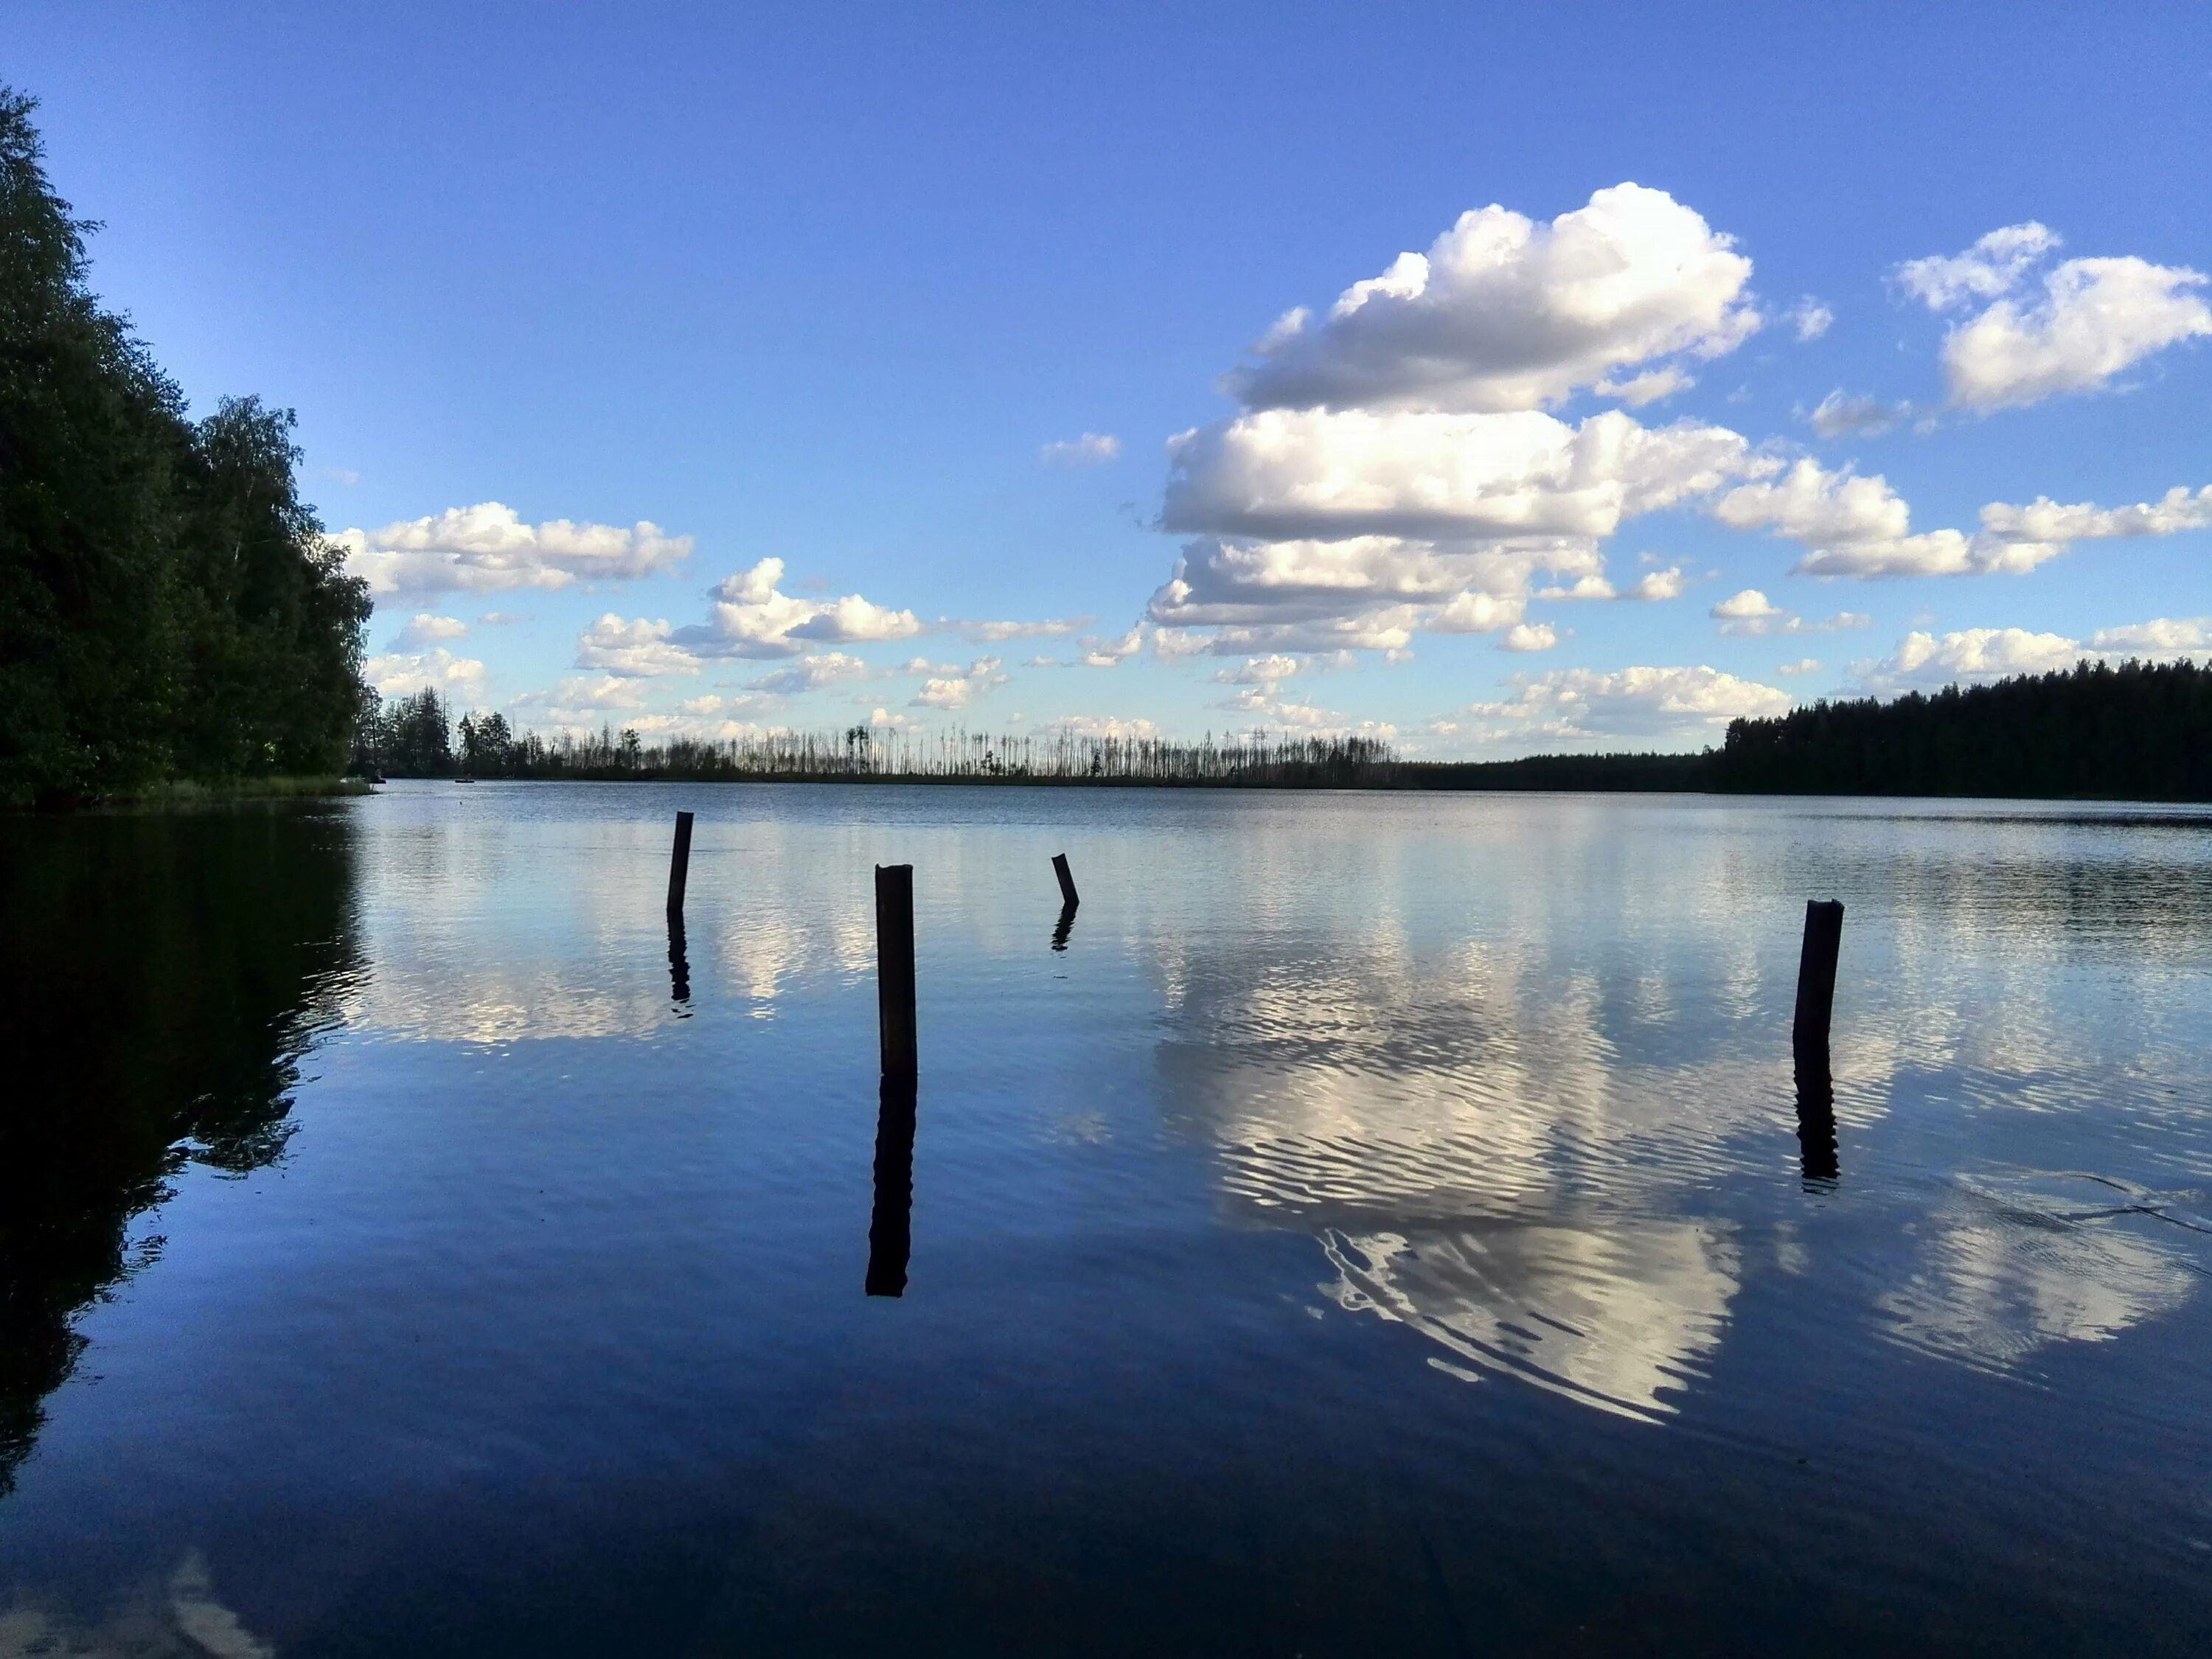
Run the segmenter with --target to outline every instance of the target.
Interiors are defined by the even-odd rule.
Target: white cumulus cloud
[[[1953,404],[1982,411],[2031,404],[2051,395],[2100,390],[2131,365],[2185,340],[2212,334],[2212,310],[2198,295],[2209,279],[2194,269],[2160,265],[2133,256],[2068,259],[2039,270],[2061,240],[2044,226],[2031,222],[1989,233],[1964,254],[1911,261],[1896,270],[1899,283],[1936,311],[1954,310],[1987,301],[1982,309],[1953,326],[1946,335],[1942,355]]]
[[[1500,648],[1514,653],[1533,653],[1551,649],[1559,643],[1559,634],[1550,623],[1522,623],[1509,628],[1499,641]]]
[[[494,501],[386,526],[378,530],[347,529],[330,538],[344,550],[348,573],[366,578],[374,594],[564,588],[575,581],[632,580],[659,574],[690,555],[692,538],[668,536],[648,520],[625,527],[557,520],[528,525],[510,507]]]
[[[1280,319],[1227,385],[1250,408],[1527,410],[1557,402],[1622,368],[1683,353],[1711,358],[1732,349],[1759,325],[1746,289],[1752,264],[1697,213],[1663,191],[1626,183],[1595,192],[1587,205],[1542,224],[1498,204],[1467,212],[1424,253],[1403,252],[1382,274],[1347,288],[1322,319],[1297,310]]]
[[[673,629],[666,620],[625,619],[612,612],[602,615],[580,635],[575,666],[632,678],[693,675],[700,672],[699,658],[670,641]]]
[[[978,659],[965,669],[928,678],[908,706],[951,710],[964,708],[975,698],[1009,683],[1011,677],[1001,672],[1001,660],[993,656]]]
[[[713,602],[709,623],[678,629],[670,638],[675,644],[700,655],[765,659],[799,655],[813,645],[890,641],[910,637],[922,630],[913,611],[877,606],[857,594],[821,602],[784,594],[780,588],[786,568],[782,559],[771,557],[723,580],[710,593]]]

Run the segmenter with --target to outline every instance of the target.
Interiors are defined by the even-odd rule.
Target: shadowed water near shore
[[[0,1000],[0,1044],[9,1057],[9,1106],[0,1109],[0,1493],[37,1435],[43,1397],[67,1376],[84,1346],[72,1318],[161,1254],[158,1208],[187,1166],[236,1177],[278,1159],[295,1127],[289,1115],[301,1060],[331,1021],[357,954],[352,939],[353,830],[345,816],[252,807],[174,816],[0,820],[0,963],[10,992]]]
[[[2212,1267],[2212,817],[1942,805],[556,786],[474,785],[225,818],[10,824],[9,954],[39,970],[10,1040],[44,1048],[33,1101],[11,1109],[5,1249],[10,1353],[11,1493],[0,1504],[0,1651],[212,1651],[293,1655],[831,1652],[2196,1652],[2212,1637],[2209,1405],[2195,1390]],[[920,1084],[880,1084],[872,870],[913,865]],[[1827,1063],[1790,1043],[1804,900],[1834,895],[1848,909]],[[665,914],[670,821],[697,813],[683,919]],[[1048,861],[1065,849],[1083,885],[1079,921]]]

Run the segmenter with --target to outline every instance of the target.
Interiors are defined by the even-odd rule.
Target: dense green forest
[[[1881,702],[1873,699],[1818,703],[1771,720],[1735,721],[1712,762],[1709,788],[1740,792],[2212,800],[2212,670],[2184,659],[2169,663],[2081,664],[2073,669]]]
[[[780,732],[734,740],[645,744],[635,730],[547,739],[515,732],[501,714],[453,715],[434,690],[371,706],[357,737],[356,768],[398,775],[700,781],[767,779],[1144,783],[1200,786],[1923,795],[2212,800],[2212,671],[2186,660],[2165,664],[2083,664],[2072,670],[1894,699],[1820,702],[1774,719],[1733,721],[1722,747],[1697,752],[1542,755],[1496,762],[1426,762],[1401,758],[1389,744],[1368,738],[1256,738],[1200,741],[955,732],[885,737],[860,726],[834,734]]]
[[[282,775],[335,774],[343,764],[361,704],[360,667],[370,602],[364,583],[349,577],[296,488],[292,416],[249,398],[228,399],[198,421],[124,317],[104,309],[89,289],[86,236],[98,227],[76,216],[47,181],[32,98],[0,86],[0,804],[47,805],[137,793],[175,780],[218,784]]]

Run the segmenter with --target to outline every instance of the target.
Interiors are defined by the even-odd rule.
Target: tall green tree
[[[332,771],[343,762],[360,694],[359,672],[369,600],[297,495],[291,416],[248,398],[226,401],[198,423],[124,318],[102,308],[90,289],[84,239],[96,226],[76,216],[47,181],[30,97],[0,86],[0,801],[24,804],[126,793],[168,776],[219,781],[262,773]]]

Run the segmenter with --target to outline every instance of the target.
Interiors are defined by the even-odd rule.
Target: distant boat
[[[387,781],[386,776],[380,773],[374,776],[373,782],[377,785],[385,785]]]
[[[456,776],[454,780],[457,783],[469,784],[477,781],[471,775],[462,774]]]

